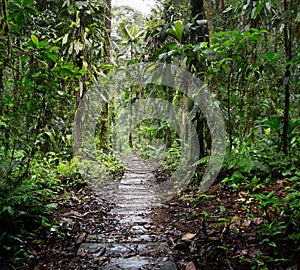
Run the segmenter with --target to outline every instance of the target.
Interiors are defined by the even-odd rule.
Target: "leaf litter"
[[[204,195],[196,192],[187,193],[180,197],[174,198],[163,205],[155,208],[147,215],[152,219],[155,226],[154,230],[157,235],[164,235],[170,248],[169,255],[173,257],[179,270],[210,269],[252,269],[253,265],[258,265],[262,257],[267,263],[263,266],[267,269],[298,269],[299,263],[299,247],[292,246],[286,241],[264,244],[259,234],[261,226],[269,222],[263,210],[257,207],[258,203],[257,199],[252,197],[246,189],[238,191],[219,185],[211,187]],[[58,209],[53,213],[54,226],[45,231],[42,227],[36,230],[40,239],[27,243],[30,249],[24,269],[42,270],[47,269],[99,269],[109,258],[104,247],[99,248],[92,254],[84,251],[78,252],[80,244],[87,240],[88,235],[101,235],[104,231],[114,237],[117,231],[122,231],[123,227],[118,227],[107,218],[107,214],[112,207],[110,203],[100,198],[94,190],[87,185],[78,190],[68,189],[68,199],[63,197],[57,199]],[[254,192],[265,194],[274,191],[281,199],[287,195],[286,186],[294,184],[278,181],[271,185],[262,187]],[[275,213],[269,205],[273,220],[284,220],[282,213]],[[123,240],[130,239],[130,232],[124,230],[122,234]],[[135,230],[143,230],[135,226]],[[274,261],[274,256],[279,259]],[[154,247],[153,254],[156,252]]]

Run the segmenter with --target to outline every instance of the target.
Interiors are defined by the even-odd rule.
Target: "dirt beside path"
[[[94,188],[87,186],[75,189],[71,187],[67,197],[62,197],[59,202],[59,207],[53,218],[58,219],[58,225],[45,233],[41,233],[41,239],[32,244],[31,253],[28,257],[27,269],[41,270],[98,269],[110,270],[121,269],[152,269],[177,270],[251,269],[294,270],[299,269],[299,247],[293,246],[289,241],[278,241],[274,246],[271,238],[265,243],[259,232],[259,228],[264,224],[269,224],[263,210],[258,208],[258,201],[246,190],[234,190],[222,185],[212,186],[205,194],[187,193],[181,197],[177,197],[166,203],[161,204],[153,187],[154,175],[134,154],[126,160],[126,170],[124,176],[120,179],[112,180],[101,188]],[[272,191],[280,197],[287,196],[287,187],[293,183],[283,180],[279,180],[268,186],[263,187],[256,193],[267,194]],[[284,220],[284,215],[273,212],[271,207],[268,213],[273,220]]]

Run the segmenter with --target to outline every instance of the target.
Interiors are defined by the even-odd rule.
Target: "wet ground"
[[[35,265],[34,270],[43,269],[101,269],[105,270],[126,269],[135,270],[150,269],[177,270],[170,248],[163,234],[159,232],[150,215],[152,208],[161,207],[160,199],[155,188],[155,179],[151,169],[147,168],[146,164],[133,154],[125,159],[126,170],[121,179],[111,179],[96,187],[87,187],[74,193],[71,197],[71,204],[61,207],[59,215],[61,216],[60,231],[50,234],[48,243],[41,247],[40,253],[35,251],[38,256],[42,254],[39,263]],[[75,200],[72,206],[72,199]]]
[[[133,155],[125,159],[126,170],[122,178],[106,182],[104,186],[95,188],[89,186],[79,187],[70,186],[68,192],[57,201],[59,207],[52,217],[57,221],[47,231],[34,232],[40,235],[40,239],[34,239],[29,245],[30,251],[27,256],[26,267],[19,269],[50,270],[60,270],[101,269],[106,270],[129,269],[133,270],[142,269],[186,270],[253,269],[276,269],[280,270],[289,269],[294,270],[299,269],[299,247],[292,242],[275,238],[271,240],[277,243],[271,246],[269,242],[265,243],[259,230],[263,224],[269,224],[263,209],[258,209],[258,200],[252,197],[248,187],[240,190],[231,189],[224,185],[214,185],[204,194],[193,192],[184,192],[181,197],[174,197],[171,201],[160,203],[158,192],[155,188],[157,180],[152,172],[153,166],[145,163]],[[284,198],[293,182],[284,180],[277,180],[266,186],[261,187],[256,193],[267,194],[273,191],[280,198]],[[285,217],[275,213],[270,206],[268,210],[274,220],[286,222]]]
[[[126,170],[120,182],[115,185],[107,185],[97,191],[98,196],[109,200],[113,206],[106,217],[106,222],[111,225],[103,231],[102,228],[98,233],[89,235],[84,243],[81,244],[78,251],[78,255],[83,254],[90,253],[94,256],[103,256],[108,258],[102,265],[102,270],[127,269],[135,270],[144,269],[158,269],[173,270],[178,269],[172,259],[166,240],[163,236],[156,233],[156,229],[151,218],[148,217],[151,208],[160,206],[160,200],[153,186],[154,176],[150,169],[146,167],[145,163],[140,160],[137,156],[133,155],[128,157],[126,161]]]

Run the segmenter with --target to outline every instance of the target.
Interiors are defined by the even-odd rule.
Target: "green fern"
[[[8,228],[13,228],[17,224],[22,223],[24,218],[28,219],[33,219],[38,222],[40,214],[47,214],[44,207],[41,199],[37,192],[36,186],[23,184],[12,189],[5,193],[1,193],[0,198],[0,221],[2,225]]]

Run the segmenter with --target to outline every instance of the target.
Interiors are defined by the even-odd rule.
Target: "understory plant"
[[[54,153],[50,153],[45,156],[37,155],[30,163],[27,169],[26,177],[18,178],[20,168],[11,165],[9,173],[2,160],[0,184],[0,250],[7,262],[10,262],[16,265],[20,265],[28,253],[27,246],[28,242],[32,241],[37,237],[34,231],[40,227],[46,229],[54,225],[53,220],[49,219],[50,215],[57,206],[54,202],[57,197],[65,193],[66,188],[70,186],[84,185],[79,176],[78,171],[72,160],[70,161],[61,160],[59,156]]]

